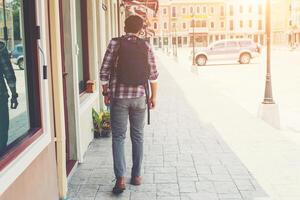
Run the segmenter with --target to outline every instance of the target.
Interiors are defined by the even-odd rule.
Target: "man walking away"
[[[113,153],[114,171],[116,179],[116,183],[113,189],[113,193],[117,194],[122,193],[125,189],[125,174],[126,167],[124,151],[124,144],[127,128],[128,118],[130,123],[130,136],[132,144],[132,157],[133,165],[131,171],[131,184],[136,185],[141,185],[141,168],[143,156],[143,137],[145,121],[145,116],[147,104],[151,110],[156,106],[156,100],[158,72],[153,52],[149,44],[139,36],[143,27],[143,19],[135,15],[131,15],[125,21],[125,29],[126,35],[118,38],[113,38],[110,42],[104,57],[100,73],[100,79],[102,83],[104,100],[106,105],[111,105],[111,111],[112,145]],[[149,90],[149,83],[150,81],[151,94]]]

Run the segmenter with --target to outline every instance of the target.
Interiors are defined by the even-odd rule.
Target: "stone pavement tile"
[[[178,184],[157,184],[156,187],[157,191],[157,195],[158,197],[163,196],[169,197],[171,196],[175,196],[175,197],[179,196],[179,189]]]
[[[178,158],[178,154],[176,153],[165,153],[164,156],[164,162],[177,162]]]
[[[250,180],[236,180],[234,181],[240,191],[254,191],[255,189],[255,187],[253,185]]]
[[[145,166],[145,173],[157,173],[161,174],[168,173],[176,173],[176,167],[165,167],[149,166]]]
[[[263,191],[240,191],[241,194],[244,200],[251,200],[258,199],[260,200],[260,198],[262,199],[266,198],[264,199],[269,200],[268,197],[269,197],[268,194],[267,194]]]
[[[240,193],[235,193],[237,194],[218,194],[220,200],[243,200],[243,199]]]
[[[102,176],[104,177],[89,177],[87,181],[86,180],[85,184],[92,184],[105,185],[109,185],[113,182],[114,178],[115,177],[109,176],[111,177]]]
[[[216,190],[214,186],[213,182],[207,181],[201,181],[199,182],[194,183],[196,184],[196,186],[197,192],[202,193],[200,192],[209,193],[216,193]]]
[[[187,181],[179,181],[179,189],[180,193],[196,193],[197,191],[196,192],[195,182]]]
[[[176,183],[178,182],[177,178],[177,174],[175,173],[165,173],[161,174],[159,173],[155,173],[154,176],[154,182],[157,183]]]
[[[82,185],[70,185],[69,183],[68,188],[68,192],[67,196],[71,198],[72,198],[76,197],[81,186]]]
[[[72,198],[68,198],[68,200],[93,200],[96,198],[92,197],[70,197]]]
[[[227,182],[232,181],[232,177],[230,175],[226,174],[201,174],[199,175],[198,173],[198,177],[199,181],[212,181],[216,182],[220,181],[218,182],[222,181],[220,182],[229,181]]]
[[[211,166],[212,175],[213,174],[227,174],[225,175],[229,174],[229,173],[226,167],[221,165],[217,165],[215,166]]]
[[[214,182],[215,187],[218,194],[232,194],[239,193],[237,186],[232,182]]]
[[[130,191],[145,192],[157,193],[156,192],[156,184],[143,184],[139,186],[129,185],[129,187]]]
[[[163,196],[159,196],[158,195],[157,200],[180,200],[180,196],[179,196],[175,197],[177,196],[167,197]]]
[[[145,192],[131,192],[130,200],[154,200],[158,199],[156,197],[156,193],[154,192],[147,192],[143,191]]]
[[[211,167],[209,166],[201,165],[200,167],[199,165],[197,166],[196,164],[195,168],[198,175],[205,175],[212,174]]]
[[[95,199],[93,200],[130,200],[130,192],[129,190],[125,190],[124,192],[118,195],[116,195],[111,192],[99,192],[97,193]]]
[[[100,185],[85,184],[81,186],[77,195],[77,197],[95,197],[97,192],[98,192],[98,190],[100,186]]]
[[[218,196],[216,195],[218,194],[212,193],[206,193],[200,192],[202,193],[185,193],[181,194],[181,200],[219,200]]]

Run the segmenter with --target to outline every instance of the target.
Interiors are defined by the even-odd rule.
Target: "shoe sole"
[[[113,191],[111,191],[115,194],[118,194],[123,193],[126,188],[123,189],[119,188],[113,188]]]

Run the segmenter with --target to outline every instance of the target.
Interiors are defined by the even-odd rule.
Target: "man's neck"
[[[134,36],[139,37],[139,34],[137,33],[126,33],[126,35],[130,35]]]

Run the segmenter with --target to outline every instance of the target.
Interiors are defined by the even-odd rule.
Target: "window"
[[[163,8],[163,14],[166,15],[167,13],[167,9],[165,8]]]
[[[183,29],[186,29],[186,23],[183,23],[183,27],[182,25]]]
[[[163,39],[163,43],[164,45],[168,45],[169,43],[168,37],[164,37]]]
[[[172,7],[172,17],[176,17],[176,7]]]
[[[78,70],[79,91],[79,93],[83,93],[85,91],[86,87],[86,83],[89,79],[89,54],[88,41],[88,37],[87,18],[87,4],[85,0],[83,4],[80,0],[76,0],[75,4],[76,6],[76,19],[77,43],[79,51],[77,56]]]
[[[243,21],[240,21],[240,28],[243,28]]]
[[[187,37],[183,37],[183,44],[186,45],[187,45],[188,39]]]
[[[221,16],[225,16],[224,6],[221,6],[220,8],[220,12]]]
[[[244,47],[251,46],[251,43],[253,43],[249,40],[243,40],[245,41],[240,41],[239,43],[241,47]]]
[[[261,15],[263,11],[262,6],[263,5],[259,4],[258,9],[258,13]]]
[[[230,5],[230,16],[233,16],[234,14],[234,9],[233,5]]]
[[[198,5],[197,9],[197,13],[200,13],[200,7]]]
[[[203,28],[206,28],[207,27],[207,23],[204,19],[201,24],[202,29]]]
[[[194,10],[193,7],[190,7],[190,13],[193,14],[194,14]]]
[[[215,44],[213,48],[216,49],[221,49],[225,47],[225,43],[223,42],[218,42],[220,43]]]
[[[40,97],[39,84],[40,80],[37,41],[35,38],[36,18],[35,14],[32,10],[35,5],[35,0],[30,0],[26,1],[16,0],[14,6],[7,2],[6,9],[7,18],[0,18],[0,30],[9,29],[14,31],[8,31],[6,35],[3,30],[0,43],[1,58],[0,67],[0,171],[4,167],[37,138],[42,133],[41,128],[41,118]],[[20,20],[23,22],[13,26],[13,18]],[[11,106],[11,101],[15,102],[12,109]],[[10,50],[12,59],[8,56]],[[19,102],[17,107],[16,100]],[[6,28],[3,24],[7,24]],[[13,13],[13,11],[19,11]]]
[[[186,12],[186,8],[184,8],[186,7],[182,8],[182,14],[185,14]]]
[[[157,38],[153,38],[153,45],[156,45],[154,46],[158,45],[158,39]]]
[[[172,28],[175,29],[176,29],[176,23],[172,23]]]
[[[252,5],[249,5],[248,12],[251,13],[252,13]]]
[[[240,5],[240,13],[243,13],[243,7],[244,6]]]
[[[258,27],[259,30],[262,30],[262,20],[259,20]]]
[[[203,8],[203,13],[204,13],[208,12],[206,11],[207,9],[205,5]]]
[[[177,42],[177,38],[176,37],[172,37],[172,45],[175,45]]]
[[[212,15],[214,12],[214,7],[211,7],[210,11]]]
[[[214,28],[214,22],[211,22],[211,28]]]
[[[249,20],[249,28],[252,28],[253,24],[252,25],[252,20]]]
[[[167,29],[167,24],[168,23],[164,22],[164,29]]]
[[[225,27],[224,22],[225,21],[221,21],[221,25],[220,23],[221,28],[224,28]]]
[[[232,47],[230,48],[234,47],[237,47],[238,46],[237,42],[233,41],[228,41],[227,43],[227,47]]]
[[[230,22],[230,30],[233,31],[234,29],[234,21],[232,19]]]
[[[157,24],[158,23],[154,22],[154,29],[157,29]]]

